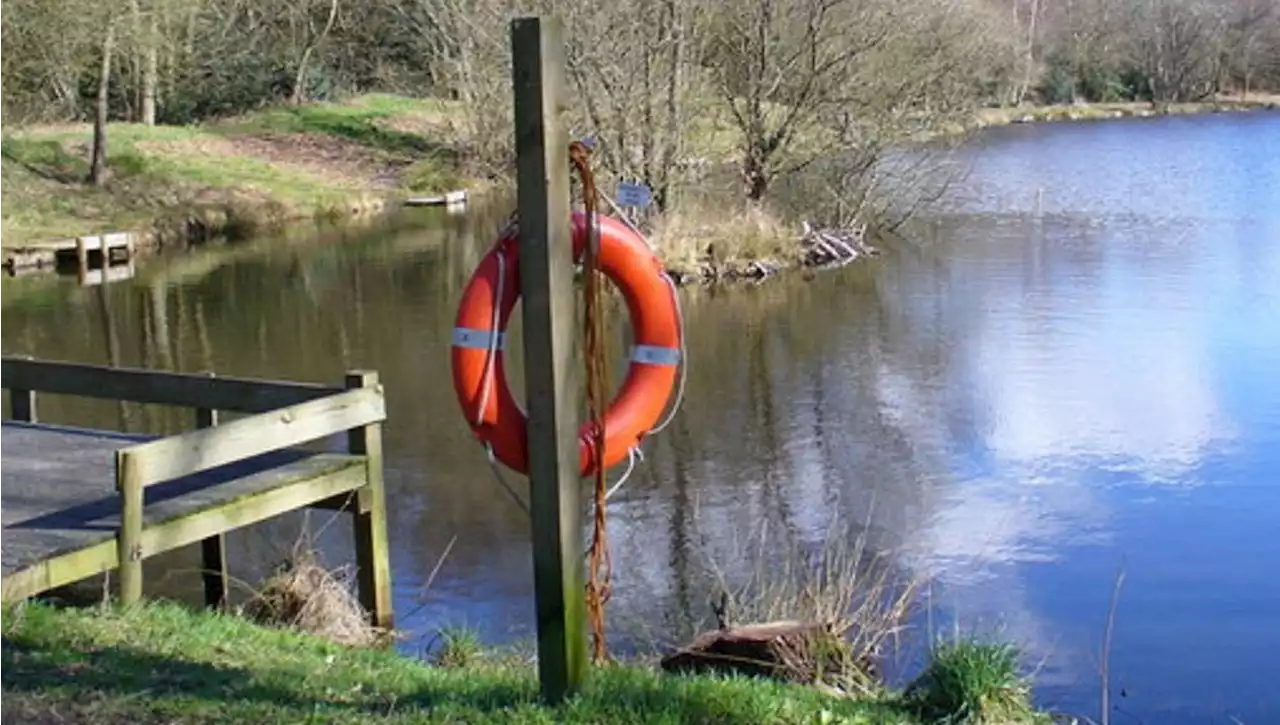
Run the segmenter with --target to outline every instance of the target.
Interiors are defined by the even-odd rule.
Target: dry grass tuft
[[[806,548],[795,541],[781,542],[771,539],[764,525],[742,551],[731,553],[729,560],[746,564],[732,574],[711,560],[707,564],[722,598],[718,614],[722,633],[750,632],[752,623],[769,623],[772,628],[787,624],[788,635],[769,640],[767,667],[775,677],[824,685],[845,693],[867,694],[877,691],[881,685],[876,664],[888,643],[900,633],[914,605],[921,583],[918,579],[901,580],[887,555],[868,552],[865,529],[857,534],[849,528],[833,524],[820,544]]]
[[[266,580],[252,599],[244,605],[242,614],[260,623],[291,628],[349,646],[371,646],[385,640],[387,633],[371,624],[353,589],[349,569],[332,570],[322,567],[314,551],[297,546],[289,559],[279,567],[277,573]]]
[[[752,263],[773,266],[790,266],[797,261],[801,250],[797,242],[798,234],[767,208],[757,205],[716,204],[705,202],[664,216],[656,223],[651,238],[665,264],[670,271],[702,278],[744,276]]]

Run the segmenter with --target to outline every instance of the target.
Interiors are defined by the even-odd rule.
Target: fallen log
[[[661,662],[662,670],[673,673],[692,672],[710,672],[768,677],[793,682],[815,682],[855,665],[866,675],[872,670],[870,662],[850,662],[849,644],[825,623],[784,620],[772,622],[732,627],[709,631],[697,636],[691,643],[664,657]]]

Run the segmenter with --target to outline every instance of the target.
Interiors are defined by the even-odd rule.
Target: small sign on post
[[[622,182],[617,189],[617,201],[620,206],[642,208],[648,208],[652,202],[652,193],[648,186],[640,183]]]
[[[582,537],[577,404],[582,372],[573,346],[575,313],[567,130],[564,111],[566,102],[563,26],[556,18],[524,17],[511,21],[519,231],[519,255],[524,331],[524,350],[528,416],[527,431],[539,677],[543,699],[554,704],[576,691],[584,680],[588,668]]]

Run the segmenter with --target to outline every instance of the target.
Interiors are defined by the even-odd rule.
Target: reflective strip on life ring
[[[607,470],[622,461],[661,418],[672,392],[681,360],[680,320],[673,291],[664,277],[663,266],[644,241],[619,220],[599,215],[600,242],[599,269],[619,288],[628,308],[635,341],[626,377],[604,416],[605,440],[603,456],[596,457],[589,422],[579,432],[580,476],[594,475],[599,457]],[[508,386],[505,373],[505,331],[520,293],[517,231],[510,230],[481,261],[462,294],[453,334],[451,361],[455,390],[462,410],[476,437],[492,447],[495,458],[519,473],[528,473],[527,416]],[[572,214],[573,258],[580,260],[588,240],[586,217],[582,212]]]

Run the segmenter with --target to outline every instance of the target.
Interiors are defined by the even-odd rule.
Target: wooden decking
[[[11,418],[3,423],[2,539],[3,599],[20,599],[110,570],[119,570],[122,599],[133,600],[142,595],[141,562],[145,558],[186,545],[201,543],[208,604],[220,605],[227,590],[223,533],[295,509],[310,506],[345,509],[353,512],[361,599],[380,626],[391,626],[390,589],[382,483],[380,425],[385,418],[382,392],[373,373],[351,373],[344,388],[110,368],[4,358],[3,383],[11,392]],[[195,407],[194,430],[166,438],[36,423],[35,390]],[[344,433],[348,439],[345,452],[317,452],[298,445]],[[216,427],[217,410],[257,413]]]
[[[126,231],[99,235],[92,235],[55,241],[35,242],[11,249],[5,248],[4,267],[12,274],[44,269],[55,269],[59,267],[72,267],[82,275],[93,269],[107,270],[115,263],[132,261],[135,250],[135,235]]]

